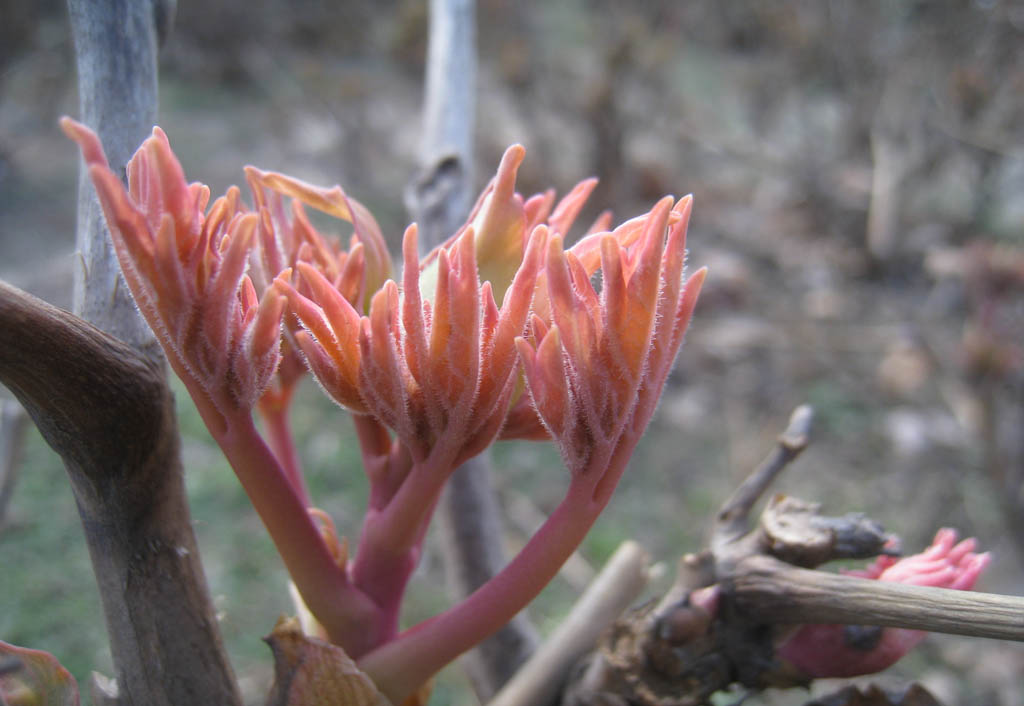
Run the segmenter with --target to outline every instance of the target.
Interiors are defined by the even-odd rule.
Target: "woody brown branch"
[[[118,678],[121,704],[173,705],[187,703],[241,704],[241,700],[216,625],[190,521],[184,487],[172,393],[167,385],[164,366],[75,316],[0,281],[0,381],[16,395],[50,445],[62,456],[75,495],[103,604]]]
[[[874,625],[1024,642],[1024,597],[920,586],[873,580],[793,567],[769,556],[757,555],[741,560],[725,583],[739,613],[759,623],[808,623]]]
[[[813,409],[807,405],[801,405],[793,411],[786,429],[780,435],[776,446],[722,505],[713,522],[711,545],[716,552],[722,550],[726,544],[737,540],[747,533],[749,516],[752,508],[783,469],[800,455],[808,444],[811,424],[813,420]]]

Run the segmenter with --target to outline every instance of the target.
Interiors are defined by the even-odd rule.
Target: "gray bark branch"
[[[0,400],[0,530],[5,523],[6,513],[13,495],[21,462],[27,428],[28,418],[19,404],[12,400]]]
[[[75,278],[74,307],[81,319],[0,282],[0,381],[14,393],[51,447],[61,456],[72,486],[102,600],[117,676],[117,703],[123,705],[242,704],[217,626],[191,526],[180,458],[180,439],[163,356],[125,287],[92,185],[83,177],[79,192],[79,269]],[[99,133],[113,169],[122,172],[130,156],[146,136],[156,119],[156,35],[169,27],[174,5],[172,0],[113,0],[101,3],[68,0],[79,73],[81,118]]]
[[[100,138],[112,169],[124,178],[126,164],[153,127],[157,118],[157,14],[166,25],[168,11],[174,6],[161,0],[111,0],[99,3],[88,0],[68,0],[78,70],[80,113],[79,119],[96,131]],[[74,280],[73,312],[105,331],[156,359],[162,356],[151,331],[139,314],[123,280],[96,194],[85,172],[83,164],[79,187],[77,246],[80,259]]]

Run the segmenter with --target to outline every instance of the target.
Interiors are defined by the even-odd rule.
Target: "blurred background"
[[[484,186],[505,146],[520,141],[528,148],[518,187],[526,195],[553,186],[561,193],[591,174],[602,178],[582,223],[610,206],[619,221],[645,211],[663,193],[696,196],[689,241],[691,266],[710,266],[709,280],[663,402],[614,499],[575,561],[530,610],[539,627],[550,631],[620,540],[635,538],[669,566],[682,552],[698,550],[714,508],[770,448],[795,404],[810,402],[818,414],[811,446],[778,484],[778,490],[823,503],[826,513],[867,512],[918,552],[942,525],[974,537],[996,557],[978,589],[1021,595],[1024,585],[1024,3],[1006,0],[815,2],[523,2],[479,0],[478,185]],[[407,218],[401,193],[417,168],[427,11],[423,0],[182,1],[161,59],[160,120],[189,177],[222,193],[249,163],[326,185],[338,183],[375,212],[395,252]],[[55,126],[59,115],[78,113],[73,51],[63,2],[2,0],[0,30],[0,277],[65,307],[70,305],[78,154]],[[32,429],[0,530],[0,639],[53,652],[84,683],[91,669],[112,673],[99,604],[72,496],[58,459]],[[283,570],[261,525],[183,392],[178,392],[193,518],[226,640],[249,702],[262,704],[271,676],[270,652],[258,639],[289,606]],[[1014,644],[933,636],[880,681],[918,679],[949,705],[1022,706],[1024,648]],[[309,383],[294,418],[315,499],[350,536],[356,533],[366,492],[348,420]],[[498,445],[494,462],[513,549],[561,498],[567,475],[548,444]],[[418,620],[446,607],[437,551],[431,546],[411,586],[407,620]],[[432,704],[472,704],[465,678],[449,668]],[[746,704],[800,704],[807,694],[769,693]]]

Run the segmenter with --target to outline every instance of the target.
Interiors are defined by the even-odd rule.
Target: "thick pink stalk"
[[[309,507],[311,503],[300,460],[289,422],[290,394],[288,399],[267,404],[259,403],[257,408],[264,423],[268,443],[289,482],[297,494],[303,505]]]
[[[307,507],[293,487],[274,455],[258,433],[249,413],[245,412],[230,420],[215,437],[269,533],[306,605],[326,630],[332,641],[353,652],[363,649],[368,627],[376,623],[378,611],[373,602],[350,584],[343,567],[339,566],[323,540],[319,529],[307,511]]]
[[[393,703],[400,703],[435,673],[463,653],[498,630],[529,604],[556,575],[564,563],[578,547],[605,506],[611,494],[603,493],[595,497],[595,476],[620,477],[629,455],[624,448],[622,453],[616,453],[607,469],[595,468],[573,478],[565,498],[520,552],[504,569],[465,600],[447,611],[410,629],[362,658],[358,663]]]
[[[451,464],[449,459],[436,459],[436,454],[432,454],[423,463],[413,464],[397,489],[383,504],[372,502],[365,515],[355,556],[350,566],[350,576],[354,586],[372,597],[380,611],[375,636],[377,640],[375,647],[393,638],[397,632],[401,602],[408,580],[418,564],[425,535],[448,474],[446,470]],[[375,493],[371,477],[371,496],[376,495],[380,500],[384,493]],[[363,653],[349,654],[354,657],[359,658]]]

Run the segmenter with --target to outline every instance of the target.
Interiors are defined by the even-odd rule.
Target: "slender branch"
[[[186,703],[241,704],[241,700],[218,631],[201,566],[187,506],[173,400],[162,365],[80,319],[0,282],[0,380],[16,395],[51,446],[62,456],[72,485],[103,602],[123,704],[172,705]]]
[[[711,550],[718,551],[725,545],[742,537],[748,530],[748,521],[752,508],[782,470],[806,448],[813,415],[812,407],[802,404],[793,411],[787,427],[779,437],[777,445],[723,504],[716,516],[712,529]]]
[[[1024,642],[1024,597],[937,588],[866,579],[793,567],[770,557],[752,556],[742,561],[728,581],[738,610],[762,623],[814,623],[874,625]]]
[[[256,429],[249,412],[245,411],[229,421],[226,431],[215,436],[273,541],[305,603],[327,631],[331,639],[351,653],[358,654],[376,643],[375,625],[378,621],[378,608],[370,599],[355,589],[348,580],[344,570],[331,554],[305,504],[277,460]]]
[[[263,421],[268,443],[290,483],[303,504],[307,506],[311,505],[308,489],[289,421],[290,401],[286,400],[272,405],[259,405],[260,416]]]
[[[442,547],[449,593],[457,599],[465,598],[497,574],[505,562],[501,510],[491,478],[490,455],[486,454],[467,461],[454,472],[442,497],[440,509],[440,524]],[[465,656],[462,662],[472,682],[478,699],[484,701],[492,696],[511,678],[534,651],[539,641],[539,635],[525,613],[519,613],[510,623]]]
[[[99,4],[86,0],[68,0],[78,71],[81,120],[97,131],[112,169],[123,176],[126,164],[157,121],[157,14],[165,27],[173,15],[173,3],[162,0],[113,0]],[[79,183],[77,247],[81,258],[81,269],[76,272],[73,299],[73,311],[115,337],[137,348],[155,360],[163,358],[154,336],[138,312],[121,275],[99,202],[83,165]]]
[[[646,585],[649,577],[649,556],[636,542],[627,541],[621,545],[556,630],[490,702],[487,706],[539,706],[552,702],[564,683],[571,667],[587,652],[593,648],[599,637],[637,598]]]
[[[440,452],[431,454],[421,462],[412,464],[399,486],[384,504],[369,507],[364,518],[355,557],[350,567],[350,575],[355,586],[371,594],[381,613],[381,631],[374,647],[397,634],[401,603],[407,583],[418,563],[429,524],[440,498],[451,464],[450,456]],[[371,498],[385,496],[375,486],[378,481],[371,478]],[[361,657],[364,652],[358,652],[353,657]]]
[[[475,122],[476,38],[475,0],[431,0],[424,112],[424,130],[421,154],[422,165],[431,179],[420,179],[418,184],[431,183],[437,177],[455,173],[458,177],[440,198],[424,199],[422,192],[413,191],[414,204],[411,209],[420,225],[421,243],[426,247],[432,247],[450,236],[464,219],[470,208]],[[437,209],[427,223],[419,220],[425,213],[427,204],[433,204]]]

